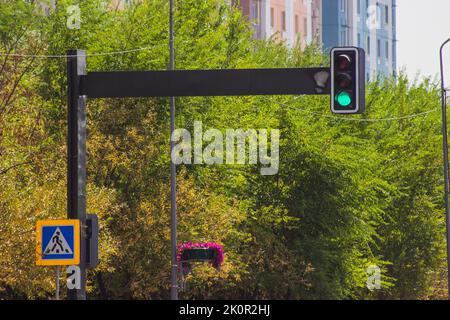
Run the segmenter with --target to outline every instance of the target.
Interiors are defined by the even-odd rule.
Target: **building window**
[[[368,11],[369,5],[369,0],[366,0],[366,15],[368,19],[369,15],[369,9]]]
[[[295,33],[298,34],[299,32],[299,18],[297,14],[295,16]]]
[[[377,50],[378,58],[381,59],[382,54],[381,41],[379,38],[377,41]]]
[[[284,11],[283,10],[281,15],[282,23],[282,30],[285,31],[286,31],[286,12]]]
[[[349,31],[348,27],[343,27],[343,29],[341,31],[341,35],[340,44],[344,46],[348,45],[350,41]]]
[[[389,23],[389,7],[387,4],[385,7],[385,24],[388,25]]]
[[[304,18],[303,21],[303,28],[304,28],[303,32],[305,33],[303,35],[306,39],[307,27],[307,18]]]
[[[357,43],[358,47],[361,47],[361,35],[359,32],[357,35]]]
[[[363,0],[357,0],[357,14],[360,15],[361,13],[361,1]]]
[[[257,25],[261,24],[260,23],[261,3],[260,0],[257,0],[252,2],[251,14],[251,18],[254,22]]]
[[[386,41],[385,46],[385,50],[386,60],[389,60],[389,43],[390,42]]]
[[[348,7],[348,0],[340,0],[340,8],[341,12],[346,12]]]
[[[274,13],[274,9],[272,6],[270,9],[270,24],[273,29],[274,25],[274,17],[275,19]]]
[[[371,51],[370,50],[370,36],[367,36],[366,42],[367,40],[366,46],[366,50],[368,55],[370,55]]]

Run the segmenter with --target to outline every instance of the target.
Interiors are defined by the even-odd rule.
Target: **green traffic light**
[[[341,92],[337,95],[336,96],[336,100],[341,106],[345,107],[349,106],[352,102],[352,100],[350,94],[347,92]]]

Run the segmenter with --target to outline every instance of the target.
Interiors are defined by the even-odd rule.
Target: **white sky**
[[[397,36],[398,40],[397,53],[397,63],[399,70],[403,67],[410,78],[414,78],[417,72],[424,76],[434,76],[439,74],[439,50],[440,46],[446,39],[450,38],[450,0],[397,0]],[[446,62],[445,66],[446,85],[450,84],[450,42],[446,48],[444,57]]]

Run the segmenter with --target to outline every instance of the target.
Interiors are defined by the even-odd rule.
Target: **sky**
[[[450,0],[397,0],[397,36],[398,40],[397,49],[397,62],[399,70],[404,68],[409,78],[414,78],[418,71],[425,76],[434,76],[439,74],[439,49],[441,45],[446,39],[450,38]],[[450,42],[446,48],[444,58],[446,59],[445,68],[446,86],[450,86]]]

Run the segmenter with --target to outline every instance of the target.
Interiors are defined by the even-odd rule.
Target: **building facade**
[[[313,41],[322,45],[325,53],[335,46],[355,46],[364,48],[366,52],[366,80],[373,80],[379,77],[385,77],[396,76],[396,0],[241,0],[237,2],[244,14],[251,22],[254,29],[254,37],[266,39],[273,38],[285,41],[288,46],[292,47],[300,41],[301,48]]]
[[[285,41],[288,46],[292,47],[299,43],[302,47],[316,39],[320,40],[320,23],[321,19],[320,10],[320,0],[241,0],[237,2],[244,14],[252,24],[255,38],[265,39],[272,38]]]
[[[322,0],[322,33],[323,47],[326,52],[334,46],[357,46],[365,49],[366,53],[366,80],[373,80],[379,77],[385,77],[396,76],[396,0]]]

